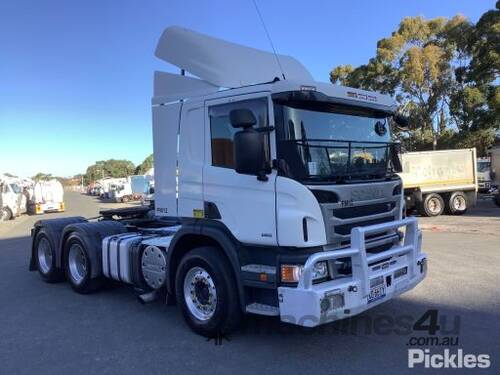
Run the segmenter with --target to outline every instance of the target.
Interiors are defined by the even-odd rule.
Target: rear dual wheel
[[[433,217],[441,215],[443,213],[445,204],[443,199],[440,195],[435,193],[431,193],[424,196],[423,201],[419,205],[419,212],[422,216]]]
[[[64,276],[62,271],[56,267],[56,252],[55,245],[51,237],[45,228],[41,228],[38,232],[35,239],[35,252],[37,269],[43,280],[49,283],[55,283],[63,280]]]
[[[454,192],[449,195],[448,200],[446,204],[446,212],[451,215],[460,215],[464,214],[467,210],[468,206],[468,202],[466,194],[462,192]]]
[[[73,232],[66,240],[64,249],[65,251],[65,264],[64,266],[66,278],[72,287],[77,293],[84,294],[90,293],[100,288],[103,283],[103,277],[92,278],[92,266],[87,248],[85,242],[78,232]]]

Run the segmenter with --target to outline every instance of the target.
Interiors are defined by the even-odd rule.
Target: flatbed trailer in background
[[[423,216],[437,216],[445,212],[454,215],[464,214],[468,208],[476,204],[477,194],[477,187],[476,152],[475,148],[465,149],[413,152],[402,154],[402,163],[403,171],[400,175],[403,181],[406,206],[409,210],[416,208]]]

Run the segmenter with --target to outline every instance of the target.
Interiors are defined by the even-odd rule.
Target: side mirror
[[[237,173],[244,174],[255,175],[261,180],[265,181],[267,178],[265,174],[265,143],[263,134],[258,132],[254,129],[250,128],[246,128],[239,131],[234,135],[234,153],[235,169]]]
[[[406,116],[399,114],[394,114],[393,119],[397,126],[402,130],[408,130],[409,128],[409,118]]]
[[[392,144],[390,148],[390,157],[394,172],[399,173],[403,172],[403,170],[400,158],[401,149],[400,144]]]

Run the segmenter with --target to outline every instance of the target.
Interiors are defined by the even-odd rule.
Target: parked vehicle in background
[[[101,179],[96,181],[96,182],[99,187],[98,191],[100,198],[105,199],[112,199],[114,189],[115,191],[117,187],[117,186],[123,184],[128,181],[126,177],[117,178],[113,178],[109,177],[107,178]]]
[[[498,189],[500,186],[500,146],[494,146],[488,151],[490,158],[490,174],[492,181],[492,186],[496,187]]]
[[[127,177],[125,182],[111,186],[110,193],[110,198],[118,202],[126,203],[132,201],[136,201],[141,200],[143,196],[147,193],[149,182],[145,175],[135,175]]]
[[[23,189],[17,178],[13,178],[6,176],[0,176],[0,221],[5,221],[13,219],[18,216],[19,216],[27,211],[27,196],[23,193]]]
[[[41,214],[49,212],[61,212],[65,211],[64,192],[62,184],[57,179],[52,179],[50,180],[40,180],[35,183],[33,191],[33,195],[28,205],[28,212],[31,214]]]
[[[491,160],[488,156],[484,158],[477,158],[477,172],[478,188],[478,192],[482,193],[486,193],[490,190],[492,182],[491,173]]]
[[[422,216],[437,216],[445,212],[454,215],[464,214],[468,208],[476,204],[477,194],[476,149],[467,149],[412,152],[402,154],[402,167],[403,171],[400,175],[403,181],[406,206],[408,210],[416,208]]]

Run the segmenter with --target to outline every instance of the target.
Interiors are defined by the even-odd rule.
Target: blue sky
[[[269,45],[251,0],[168,0],[143,1],[107,0],[70,1],[64,0],[2,0],[0,4],[0,171],[29,176],[39,171],[67,177],[82,172],[97,160],[122,157],[139,164],[152,150],[150,100],[152,92],[152,75],[154,70],[178,71],[154,57],[154,48],[163,29],[170,25],[178,25],[249,46],[269,50]],[[256,0],[278,53],[293,55],[306,65],[317,80],[327,81],[331,68],[339,64],[349,63],[355,66],[366,62],[375,52],[377,39],[390,35],[404,16],[449,17],[461,12],[475,22],[487,10],[494,7],[494,0],[438,0],[323,1]]]

